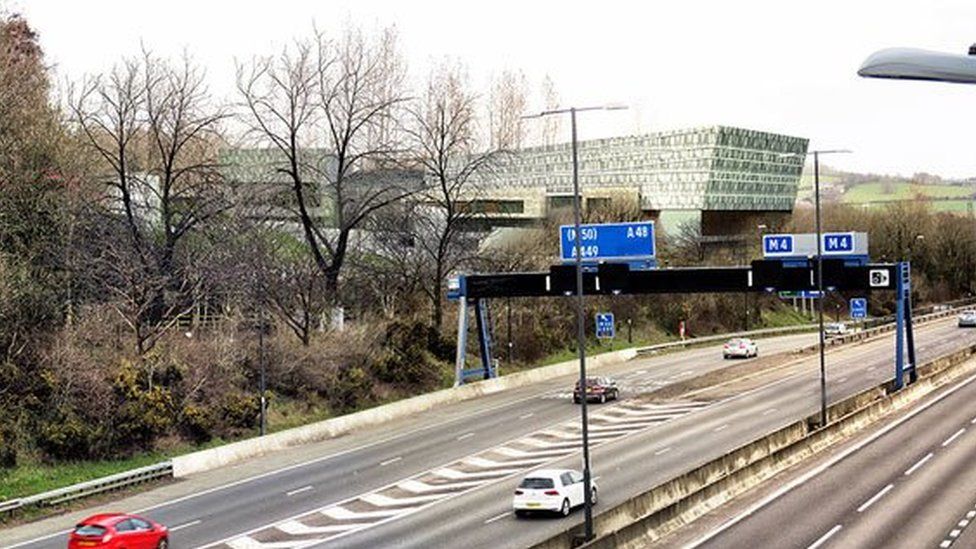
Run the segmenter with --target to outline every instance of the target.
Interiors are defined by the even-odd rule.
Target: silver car
[[[958,318],[958,327],[976,327],[976,311],[971,310],[967,310],[962,312]]]

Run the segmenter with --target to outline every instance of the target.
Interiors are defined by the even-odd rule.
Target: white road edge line
[[[291,496],[308,491],[312,490],[314,488],[310,485],[308,485],[297,489],[286,492],[286,496]]]
[[[459,441],[463,440],[467,438],[473,437],[475,433],[471,432],[464,434],[457,437],[456,440]]]
[[[176,526],[169,528],[169,532],[177,531],[182,529],[200,524],[203,521],[198,519],[193,521]]]
[[[964,428],[962,428],[956,432],[942,443],[941,447],[945,447],[949,445],[957,438],[963,434],[967,430]]]
[[[825,543],[835,534],[843,527],[839,524],[837,524],[820,538],[808,547],[808,549],[815,549],[819,547]]]
[[[862,513],[882,497],[895,486],[893,484],[889,484],[857,508],[857,512]]]
[[[502,519],[506,517],[511,513],[507,512],[506,512],[499,515],[485,520],[483,524],[489,524]]]
[[[757,511],[823,472],[837,463],[867,446],[942,400],[946,398],[975,380],[976,375],[972,375],[921,406],[911,411],[904,416],[876,432],[859,443],[838,454],[833,458],[790,482],[755,504],[744,512],[724,523],[716,529],[688,545],[685,549],[693,549],[708,541],[753,514]]]
[[[925,456],[918,461],[907,470],[905,471],[904,475],[909,476],[916,470],[922,466],[930,459],[935,455],[931,452]]]
[[[399,461],[402,460],[402,456],[398,456],[393,458],[380,462],[379,466],[383,467]]]

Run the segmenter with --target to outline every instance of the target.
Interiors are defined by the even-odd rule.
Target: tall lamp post
[[[584,489],[584,508],[585,542],[593,538],[592,498],[589,450],[588,443],[588,428],[586,386],[584,296],[583,292],[580,230],[581,218],[581,198],[578,173],[578,153],[576,112],[604,110],[623,110],[628,107],[621,105],[604,105],[598,106],[561,108],[543,111],[537,114],[523,116],[522,119],[540,118],[553,115],[570,114],[571,124],[572,161],[574,227],[575,266],[577,307],[577,344],[579,356],[579,385],[581,392],[581,423]]]
[[[819,155],[850,153],[850,150],[841,149],[821,150],[810,151],[806,154],[812,153],[814,157],[815,216],[817,250],[816,254],[817,274],[817,290],[818,294],[817,301],[819,333],[820,392],[820,401],[821,405],[820,422],[821,428],[827,425],[827,406],[825,360],[825,342],[823,308],[823,304],[825,297],[822,274],[822,243],[821,210],[819,172]],[[805,155],[794,153],[781,154],[782,157],[802,157]]]

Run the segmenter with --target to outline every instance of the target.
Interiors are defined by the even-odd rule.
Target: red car
[[[100,548],[121,549],[168,549],[168,528],[144,517],[128,514],[112,513],[91,516],[77,524],[69,536],[68,549]]]

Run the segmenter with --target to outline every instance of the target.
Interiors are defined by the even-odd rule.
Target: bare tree
[[[541,121],[542,126],[541,131],[541,145],[554,145],[559,139],[564,117],[560,116],[545,116]],[[548,74],[544,77],[541,88],[543,106],[544,110],[553,110],[560,107],[560,100],[553,81]]]
[[[489,140],[490,148],[496,150],[514,150],[523,146],[525,139],[525,129],[522,118],[526,111],[528,91],[525,75],[520,71],[504,70],[501,74],[495,77],[492,82],[488,108],[489,128]]]
[[[115,283],[109,292],[117,295],[118,310],[135,335],[137,352],[144,354],[184,310],[192,309],[192,289],[198,282],[180,266],[176,255],[192,253],[190,246],[183,245],[189,235],[228,207],[217,169],[217,149],[221,142],[220,123],[227,115],[222,107],[211,104],[203,73],[186,55],[177,63],[160,60],[145,50],[141,58],[125,60],[108,74],[84,81],[68,100],[78,134],[101,161],[96,175],[105,186],[98,205],[106,224],[119,226],[124,237],[105,242],[104,253],[92,255],[106,260],[106,270],[117,274],[106,279]],[[193,264],[191,258],[183,257],[184,264]]]
[[[286,176],[293,194],[295,213],[312,257],[325,278],[325,288],[336,302],[340,302],[338,293],[339,277],[349,249],[351,234],[374,212],[417,191],[395,178],[369,176],[394,166],[402,147],[397,141],[396,114],[406,101],[403,91],[404,68],[399,58],[395,31],[386,28],[376,40],[367,39],[359,29],[349,29],[338,42],[328,40],[320,33],[285,50],[278,57],[259,59],[238,71],[238,85],[251,134],[262,144],[271,147],[281,155],[282,161],[276,171]]]
[[[423,167],[427,189],[422,196],[428,208],[426,214],[415,216],[414,233],[418,235],[417,243],[433,266],[433,274],[424,288],[431,302],[434,326],[440,330],[443,318],[443,279],[463,257],[463,250],[473,248],[473,242],[466,246],[458,246],[464,223],[476,213],[472,207],[478,189],[475,182],[477,176],[485,175],[498,153],[492,151],[476,153],[476,131],[475,94],[471,91],[463,69],[459,64],[444,64],[432,70],[424,94],[410,109],[411,123],[408,130],[416,155],[416,161]]]

